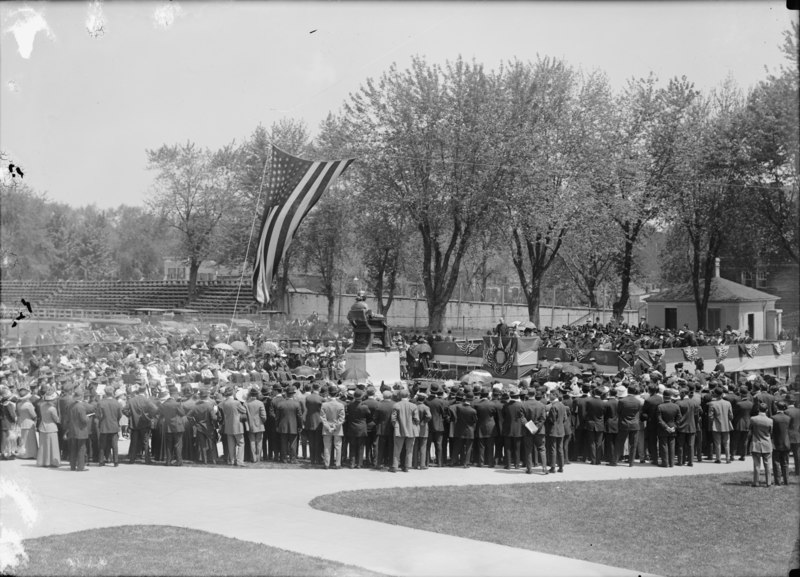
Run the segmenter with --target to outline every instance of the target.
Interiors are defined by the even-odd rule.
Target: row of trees
[[[418,285],[427,300],[430,329],[442,329],[447,302],[459,294],[485,296],[487,284],[515,275],[535,323],[545,284],[571,287],[587,305],[597,306],[599,287],[613,284],[614,312],[620,315],[629,301],[631,282],[648,273],[642,250],[653,235],[666,238],[658,264],[663,280],[692,282],[695,293],[699,326],[703,328],[715,258],[730,252],[755,260],[769,255],[798,262],[798,120],[797,25],[785,37],[787,64],[744,95],[731,79],[705,95],[684,77],[661,84],[655,77],[631,80],[621,92],[612,90],[603,72],[580,72],[559,59],[514,60],[493,71],[461,59],[438,66],[416,57],[406,71],[393,66],[378,79],[370,79],[322,124],[313,143],[306,125],[288,118],[268,128],[259,126],[246,141],[213,151],[188,143],[147,151],[148,163],[157,175],[146,211],[122,207],[137,218],[121,219],[117,213],[83,209],[73,241],[65,242],[54,232],[55,213],[45,217],[31,243],[53,249],[66,265],[49,263],[48,274],[81,278],[146,270],[140,258],[154,242],[181,253],[190,263],[190,291],[194,290],[197,268],[205,258],[231,264],[252,262],[260,218],[268,201],[263,186],[272,142],[294,154],[310,158],[358,158],[346,174],[328,191],[303,224],[279,274],[277,295],[284,294],[291,269],[316,273],[329,299],[329,318],[334,318],[334,298],[348,276],[359,270],[386,314],[401,280]],[[151,231],[147,242],[131,255],[122,230],[129,226]],[[7,231],[30,230],[21,216]],[[44,271],[34,255],[29,257],[31,270]],[[97,241],[111,227],[115,241]]]

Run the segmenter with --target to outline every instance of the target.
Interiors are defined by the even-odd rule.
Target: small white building
[[[727,325],[741,332],[748,331],[754,340],[776,340],[782,328],[781,310],[774,307],[779,297],[720,277],[717,265],[716,277],[712,278],[707,313],[706,331],[724,330]],[[647,320],[650,325],[675,330],[687,323],[692,329],[697,327],[697,315],[691,282],[687,284],[671,287],[646,297],[647,307]]]

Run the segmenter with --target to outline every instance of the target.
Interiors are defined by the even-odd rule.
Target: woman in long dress
[[[39,431],[39,446],[37,456],[37,465],[43,467],[57,467],[60,465],[58,435],[58,425],[60,422],[56,406],[57,392],[53,387],[48,387],[42,400],[39,405],[40,421],[38,429]]]
[[[20,429],[20,434],[18,445],[17,458],[22,459],[35,459],[38,451],[38,445],[36,433],[36,412],[32,402],[30,390],[26,388],[20,388],[18,391],[18,401],[16,405],[17,418],[17,422]]]
[[[0,389],[0,450],[3,459],[16,459],[17,443],[16,405],[12,400],[12,394],[7,387],[3,386]]]

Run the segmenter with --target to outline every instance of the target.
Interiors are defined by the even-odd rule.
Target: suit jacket
[[[391,420],[394,430],[394,436],[399,437],[414,437],[414,425],[419,425],[419,413],[416,405],[412,403],[406,398],[405,398],[394,404],[391,414]]]
[[[377,435],[383,435],[390,436],[394,434],[394,426],[392,420],[394,402],[389,399],[383,399],[377,403],[373,414],[373,418],[375,422],[375,430]]]
[[[560,401],[564,406],[567,412],[567,418],[564,424],[564,436],[568,436],[573,434],[574,429],[573,400],[571,397],[566,397]]]
[[[431,413],[430,431],[435,432],[442,432],[445,430],[447,403],[442,397],[435,397],[432,399],[426,400],[426,404],[429,408]]]
[[[523,437],[524,425],[527,421],[525,417],[524,407],[517,399],[511,399],[503,406],[502,415],[502,435],[506,437]]]
[[[299,401],[293,398],[286,398],[275,404],[276,420],[276,432],[283,434],[298,434],[303,428],[303,420],[302,409]]]
[[[753,400],[750,396],[744,398],[740,398],[737,402],[732,404],[733,416],[733,430],[738,431],[749,431],[749,423],[753,407]]]
[[[370,411],[370,416],[367,422],[367,429],[368,433],[376,432],[375,413],[376,409],[379,403],[377,399],[373,397],[367,397],[362,403]]]
[[[369,407],[363,402],[359,400],[354,400],[345,407],[345,417],[344,432],[345,436],[354,437],[366,437],[368,430],[368,423],[371,419],[371,413]]]
[[[465,402],[455,406],[455,437],[465,439],[473,439],[475,435],[475,430],[478,420],[477,411],[471,404]]]
[[[419,415],[419,425],[414,430],[416,437],[427,438],[429,425],[431,418],[430,408],[424,403],[418,403],[417,407]]]
[[[677,432],[687,434],[692,434],[696,433],[699,420],[699,404],[695,403],[688,396],[675,402],[680,410],[680,415],[677,424]]]
[[[794,444],[796,443],[800,443],[800,408],[791,406],[784,412],[790,417],[789,434],[790,443]]]
[[[185,431],[184,423],[185,409],[178,401],[173,398],[169,398],[161,404],[159,411],[164,423],[164,431],[168,433],[181,433]],[[226,429],[227,427],[227,418],[226,420]]]
[[[544,404],[537,400],[533,399],[528,401],[524,405],[524,412],[526,421],[533,421],[537,429],[535,435],[545,435],[545,429],[546,409]],[[526,427],[524,430],[524,435],[530,435],[530,431]]]
[[[586,405],[590,398],[588,395],[575,398],[573,401],[573,414],[574,418],[573,423],[575,429],[585,429],[586,413]]]
[[[673,436],[677,434],[677,424],[681,415],[681,408],[673,401],[666,402],[659,404],[657,409],[658,429],[658,435],[663,436]]]
[[[201,434],[206,437],[210,437],[215,427],[215,423],[217,420],[217,407],[210,401],[206,399],[200,399],[190,411],[187,416],[189,422],[193,428],[194,432],[199,435]]]
[[[320,413],[324,400],[319,394],[313,392],[305,397],[304,426],[306,430],[316,430],[322,423]]]
[[[560,401],[556,400],[549,405],[545,422],[546,435],[557,438],[565,436],[566,428],[570,418],[567,407]]]
[[[584,425],[586,430],[591,431],[603,432],[605,429],[604,415],[605,417],[605,407],[603,401],[598,397],[593,396],[588,398],[584,404]]]
[[[724,399],[717,399],[709,403],[709,424],[710,430],[717,432],[730,432],[733,428],[733,413],[731,403]]]
[[[245,407],[247,414],[247,419],[248,429],[250,433],[257,433],[265,431],[265,425],[267,417],[266,412],[266,408],[263,402],[254,397],[247,400]]]
[[[642,405],[636,397],[632,395],[628,395],[618,400],[618,428],[619,432],[637,431],[640,430],[640,418],[642,409]]]
[[[345,406],[335,398],[331,398],[322,404],[320,412],[320,417],[323,425],[322,430],[322,435],[340,436],[344,435],[343,426],[345,419]]]
[[[787,451],[791,449],[791,445],[789,435],[790,417],[784,413],[780,412],[776,412],[772,417],[773,424],[772,433],[773,449],[776,450]]]
[[[149,398],[142,395],[135,395],[129,399],[126,408],[130,417],[131,421],[130,425],[131,429],[142,430],[151,428],[151,422],[158,416],[158,408],[154,402]]]
[[[74,400],[68,409],[69,417],[69,426],[67,432],[69,438],[80,439],[88,439],[90,430],[91,420],[87,415],[87,404],[80,400]]]
[[[619,399],[615,397],[610,397],[605,404],[605,411],[604,415],[605,423],[605,433],[614,434],[618,433],[618,407]]]
[[[750,425],[751,440],[750,447],[750,452],[767,453],[771,453],[773,449],[772,442],[772,434],[773,420],[764,414],[759,414],[755,416],[751,416]]]
[[[646,430],[656,431],[658,426],[658,420],[657,416],[658,406],[663,403],[663,397],[657,394],[656,395],[652,395],[645,399],[642,409],[642,420],[644,421]]]
[[[497,436],[497,428],[496,424],[497,412],[497,408],[493,402],[487,398],[482,398],[473,405],[477,413],[478,420],[477,427],[477,436],[480,438],[488,438]]]
[[[96,414],[98,418],[98,431],[102,434],[109,434],[118,433],[120,429],[119,423],[122,416],[121,407],[116,399],[106,397],[99,401],[96,407]]]

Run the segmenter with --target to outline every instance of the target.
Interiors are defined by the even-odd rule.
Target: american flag
[[[268,185],[268,199],[262,224],[259,244],[252,277],[254,298],[260,303],[265,304],[270,300],[269,289],[280,262],[285,255],[297,229],[304,217],[317,202],[327,187],[352,163],[353,159],[330,161],[310,161],[295,157],[279,149],[273,145],[272,150],[270,175]]]

